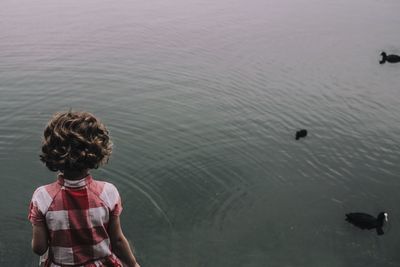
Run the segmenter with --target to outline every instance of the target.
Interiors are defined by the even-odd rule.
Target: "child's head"
[[[107,162],[112,150],[112,145],[108,131],[104,125],[92,114],[85,112],[70,112],[58,113],[54,114],[52,118],[48,123],[44,131],[44,136],[42,144],[42,152],[39,159],[52,171],[79,170],[94,169]]]

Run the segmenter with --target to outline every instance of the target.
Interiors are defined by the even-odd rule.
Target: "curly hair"
[[[70,112],[58,113],[54,114],[52,118],[48,123],[44,131],[44,137],[42,143],[42,152],[39,159],[52,171],[76,170],[95,169],[104,164],[107,163],[112,151],[112,143],[110,139],[109,133],[105,126],[93,115],[87,112]]]

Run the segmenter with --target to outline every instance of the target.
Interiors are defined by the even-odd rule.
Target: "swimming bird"
[[[379,63],[382,64],[384,64],[386,61],[390,63],[395,63],[400,62],[400,56],[398,55],[392,54],[388,55],[384,52],[381,53],[382,59]]]
[[[299,139],[307,136],[307,131],[306,129],[302,129],[296,132],[296,140],[300,140]]]
[[[377,218],[371,215],[364,213],[356,212],[354,213],[350,213],[346,214],[346,221],[362,229],[366,229],[370,230],[375,228],[377,232],[378,235],[383,235],[384,233],[382,228],[384,224],[384,223],[388,221],[388,214],[385,212],[380,212],[377,217]]]

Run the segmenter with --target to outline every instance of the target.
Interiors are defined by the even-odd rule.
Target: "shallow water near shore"
[[[56,175],[44,169],[38,158],[42,131],[52,113],[69,109],[89,111],[100,117],[110,130],[114,144],[114,152],[108,165],[93,172],[95,178],[112,182],[118,187],[123,200],[122,224],[125,234],[135,246],[137,256],[142,266],[187,266],[191,267],[260,266],[303,267],[338,266],[400,266],[399,189],[400,90],[399,85],[400,64],[379,64],[381,51],[400,54],[399,15],[400,2],[378,0],[354,1],[290,0],[244,1],[240,0],[104,1],[3,0],[0,4],[0,165],[3,185],[0,201],[0,266],[36,266],[38,259],[30,250],[31,227],[26,217],[31,194],[36,187],[54,180]],[[390,221],[383,236],[354,228],[343,220],[346,212],[363,211],[376,215],[383,210],[388,212]],[[301,128],[308,129],[308,136],[296,142],[294,133]]]

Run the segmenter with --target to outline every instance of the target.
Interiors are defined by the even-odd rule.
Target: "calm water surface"
[[[26,218],[30,197],[37,186],[51,182],[55,176],[44,168],[38,160],[42,130],[52,113],[61,110],[87,110],[99,116],[109,126],[116,148],[109,165],[94,172],[97,178],[113,182],[120,190],[124,206],[122,221],[125,234],[135,244],[137,256],[143,266],[223,267],[228,266],[308,266],[400,266],[399,160],[400,110],[399,65],[378,65],[380,51],[400,54],[400,2],[393,0],[230,0],[113,1],[96,0],[22,1],[2,0],[0,4],[0,166],[3,187],[0,196],[0,266],[35,266],[38,259],[30,250],[31,227]],[[383,237],[358,230],[344,222],[344,213],[351,211],[364,211],[375,214],[382,210],[388,211],[390,222]],[[294,141],[294,132],[300,128],[307,128],[310,136],[299,141]]]

